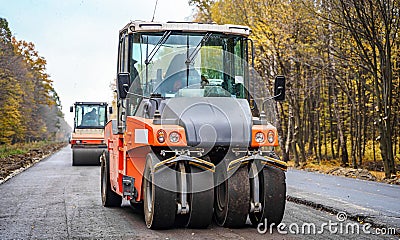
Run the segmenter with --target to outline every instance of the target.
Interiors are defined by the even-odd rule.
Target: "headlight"
[[[273,143],[275,139],[275,133],[271,130],[269,131],[268,132],[268,141],[269,143]]]
[[[171,143],[176,143],[180,141],[180,134],[177,132],[171,132],[169,136],[169,139]]]
[[[158,130],[157,135],[157,139],[159,143],[164,143],[165,141],[166,134],[164,130]]]
[[[82,142],[80,140],[76,140],[76,144],[80,144]]]
[[[260,132],[256,133],[255,137],[255,141],[258,143],[260,143],[264,142],[265,138],[264,133]]]

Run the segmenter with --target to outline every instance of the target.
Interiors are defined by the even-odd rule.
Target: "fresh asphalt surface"
[[[282,222],[286,224],[286,228],[282,228],[281,233],[274,229],[263,234],[259,233],[256,228],[250,226],[240,229],[231,229],[219,227],[213,224],[207,229],[192,229],[178,228],[160,231],[148,230],[144,223],[143,214],[139,211],[131,208],[128,203],[124,202],[121,208],[105,208],[101,206],[100,185],[100,167],[71,167],[71,151],[68,146],[55,154],[0,185],[0,239],[151,239],[155,238],[164,239],[352,239],[356,238],[367,239],[399,239],[399,235],[377,235],[375,231],[388,229],[367,228],[363,230],[363,225],[348,219],[340,222],[334,214],[291,202],[287,202],[285,215]],[[353,211],[383,218],[378,220],[399,227],[400,187],[308,173],[290,170],[287,175],[288,194],[298,199],[306,199],[310,201],[314,201],[348,213],[352,215]],[[357,234],[350,229],[346,232],[346,226],[351,224],[358,227],[361,234]],[[310,234],[307,224],[316,226],[316,234]],[[261,225],[260,230],[265,230]],[[297,225],[299,229],[296,235]]]
[[[345,211],[349,216],[356,216],[372,222],[378,225],[382,225],[400,228],[400,186],[382,183],[349,178],[338,176],[333,176],[297,170],[290,170],[287,174],[288,195],[300,199],[304,199],[311,202],[321,204],[326,207],[341,211]]]

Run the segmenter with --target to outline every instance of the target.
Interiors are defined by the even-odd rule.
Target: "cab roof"
[[[75,102],[74,105],[101,105],[99,106],[107,105],[107,102]]]
[[[250,35],[251,31],[250,27],[239,25],[234,25],[228,24],[220,25],[212,23],[183,22],[168,22],[164,23],[160,22],[152,22],[140,21],[136,20],[129,23],[119,32],[122,33],[127,31],[127,33],[142,32],[157,32],[172,31],[193,32],[197,33],[208,32],[228,34],[244,36],[246,37]]]

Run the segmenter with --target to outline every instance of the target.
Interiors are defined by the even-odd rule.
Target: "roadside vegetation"
[[[13,151],[25,151],[22,149],[18,149],[19,144],[15,145],[11,147],[10,145],[18,143],[28,143],[38,141],[66,141],[70,132],[70,128],[64,119],[59,98],[53,87],[51,78],[46,72],[46,61],[44,57],[40,56],[33,43],[27,42],[23,40],[17,40],[12,34],[6,19],[0,17],[0,149],[16,149]]]
[[[67,145],[67,142],[59,142],[37,141],[39,142],[22,143],[18,143],[11,145],[2,145],[0,148],[0,183],[4,181],[7,177],[25,169],[42,160],[47,156],[57,151],[61,148]]]
[[[4,159],[16,155],[25,154],[32,150],[33,149],[39,149],[51,144],[50,142],[44,141],[37,141],[39,142],[22,143],[18,143],[11,145],[2,145],[0,148],[0,159]]]
[[[293,167],[310,171],[315,171],[333,175],[337,175],[367,180],[391,183],[400,185],[400,153],[396,151],[395,159],[396,175],[393,174],[392,178],[387,178],[385,174],[384,167],[380,152],[379,144],[370,141],[366,143],[366,148],[362,163],[354,168],[351,166],[344,166],[339,155],[335,158],[317,159],[315,155],[307,155],[307,160],[296,166],[296,162],[292,159],[288,161],[290,167]],[[347,143],[347,150],[351,151],[351,144]],[[329,149],[326,151],[328,152],[327,156],[332,156]],[[308,152],[309,145],[306,145],[306,152]],[[366,170],[367,172],[363,172],[360,170]],[[281,148],[277,151],[281,152]],[[355,168],[358,171],[354,171]]]
[[[28,167],[44,158],[44,157],[66,145],[71,129],[64,119],[61,109],[61,104],[57,94],[52,85],[52,81],[46,71],[46,60],[40,56],[33,43],[30,43],[23,40],[17,40],[12,34],[6,19],[0,17],[0,182],[12,174]]]
[[[395,178],[399,171],[400,149],[400,1],[390,0],[367,1],[361,0],[324,0],[320,1],[306,0],[189,0],[196,9],[194,20],[202,22],[215,22],[221,24],[237,24],[250,26],[252,30],[251,37],[254,41],[255,57],[255,68],[270,87],[275,75],[285,75],[287,79],[287,101],[276,104],[277,118],[276,124],[280,135],[281,153],[285,161],[292,160],[295,167],[336,165],[355,169],[376,166],[376,170],[384,172],[384,178]]]

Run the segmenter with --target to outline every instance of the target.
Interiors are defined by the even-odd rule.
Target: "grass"
[[[44,141],[37,141],[39,142],[22,143],[18,143],[10,145],[1,145],[0,148],[0,158],[7,158],[14,155],[24,154],[28,152],[33,149],[39,148],[44,146],[50,144],[50,142]]]

